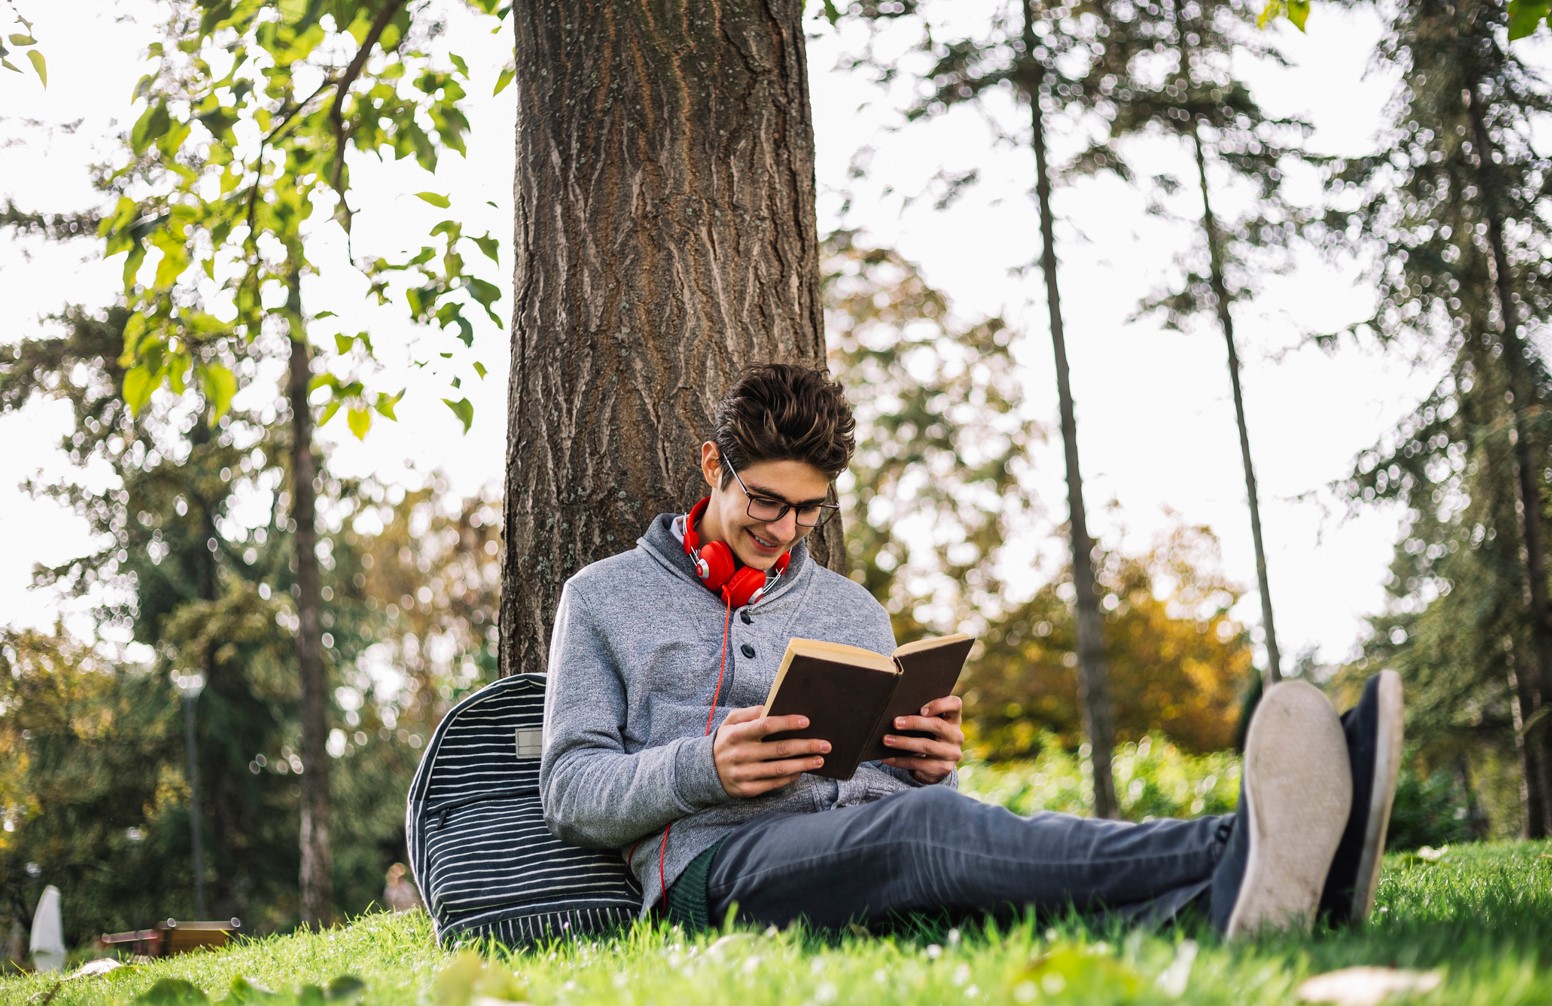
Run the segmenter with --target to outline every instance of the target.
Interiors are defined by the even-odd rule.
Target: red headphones
[[[709,506],[710,496],[696,503],[685,520],[684,551],[695,559],[697,575],[708,589],[719,595],[732,607],[756,604],[763,596],[768,585],[766,572],[750,566],[739,568],[730,548],[722,541],[712,541],[701,547],[695,527]],[[786,570],[790,562],[790,550],[779,555],[774,566],[775,577],[779,578]]]

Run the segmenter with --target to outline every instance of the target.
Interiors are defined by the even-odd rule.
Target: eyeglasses
[[[750,518],[763,522],[773,522],[781,520],[789,511],[794,511],[796,522],[799,526],[817,528],[825,523],[839,511],[839,505],[827,503],[797,505],[773,498],[751,494],[734,468],[725,456],[721,460],[732,474],[749,501],[746,511]]]

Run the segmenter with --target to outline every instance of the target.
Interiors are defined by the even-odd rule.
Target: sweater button
[[[746,607],[741,613],[740,617],[744,624],[748,625],[752,625],[753,618]]]
[[[746,643],[741,646],[740,651],[746,658],[755,658],[756,652],[753,646]]]

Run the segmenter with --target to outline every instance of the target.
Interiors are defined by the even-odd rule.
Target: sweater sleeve
[[[619,848],[699,809],[730,800],[717,775],[712,753],[713,737],[684,737],[633,753],[625,751],[622,734],[629,709],[624,673],[604,631],[581,592],[568,583],[559,604],[549,655],[540,787],[546,823],[558,837],[581,846]]]

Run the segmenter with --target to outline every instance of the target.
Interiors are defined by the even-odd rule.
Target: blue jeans
[[[1112,913],[1136,921],[1167,919],[1207,889],[1225,844],[1231,816],[1129,823],[1045,812],[1026,818],[943,787],[930,786],[858,806],[756,819],[743,825],[725,839],[712,860],[707,881],[709,918],[720,922],[735,903],[739,920],[783,926],[801,917],[819,928],[838,928],[852,921],[871,922],[901,913],[926,912],[964,915],[1032,908],[1038,913]]]

